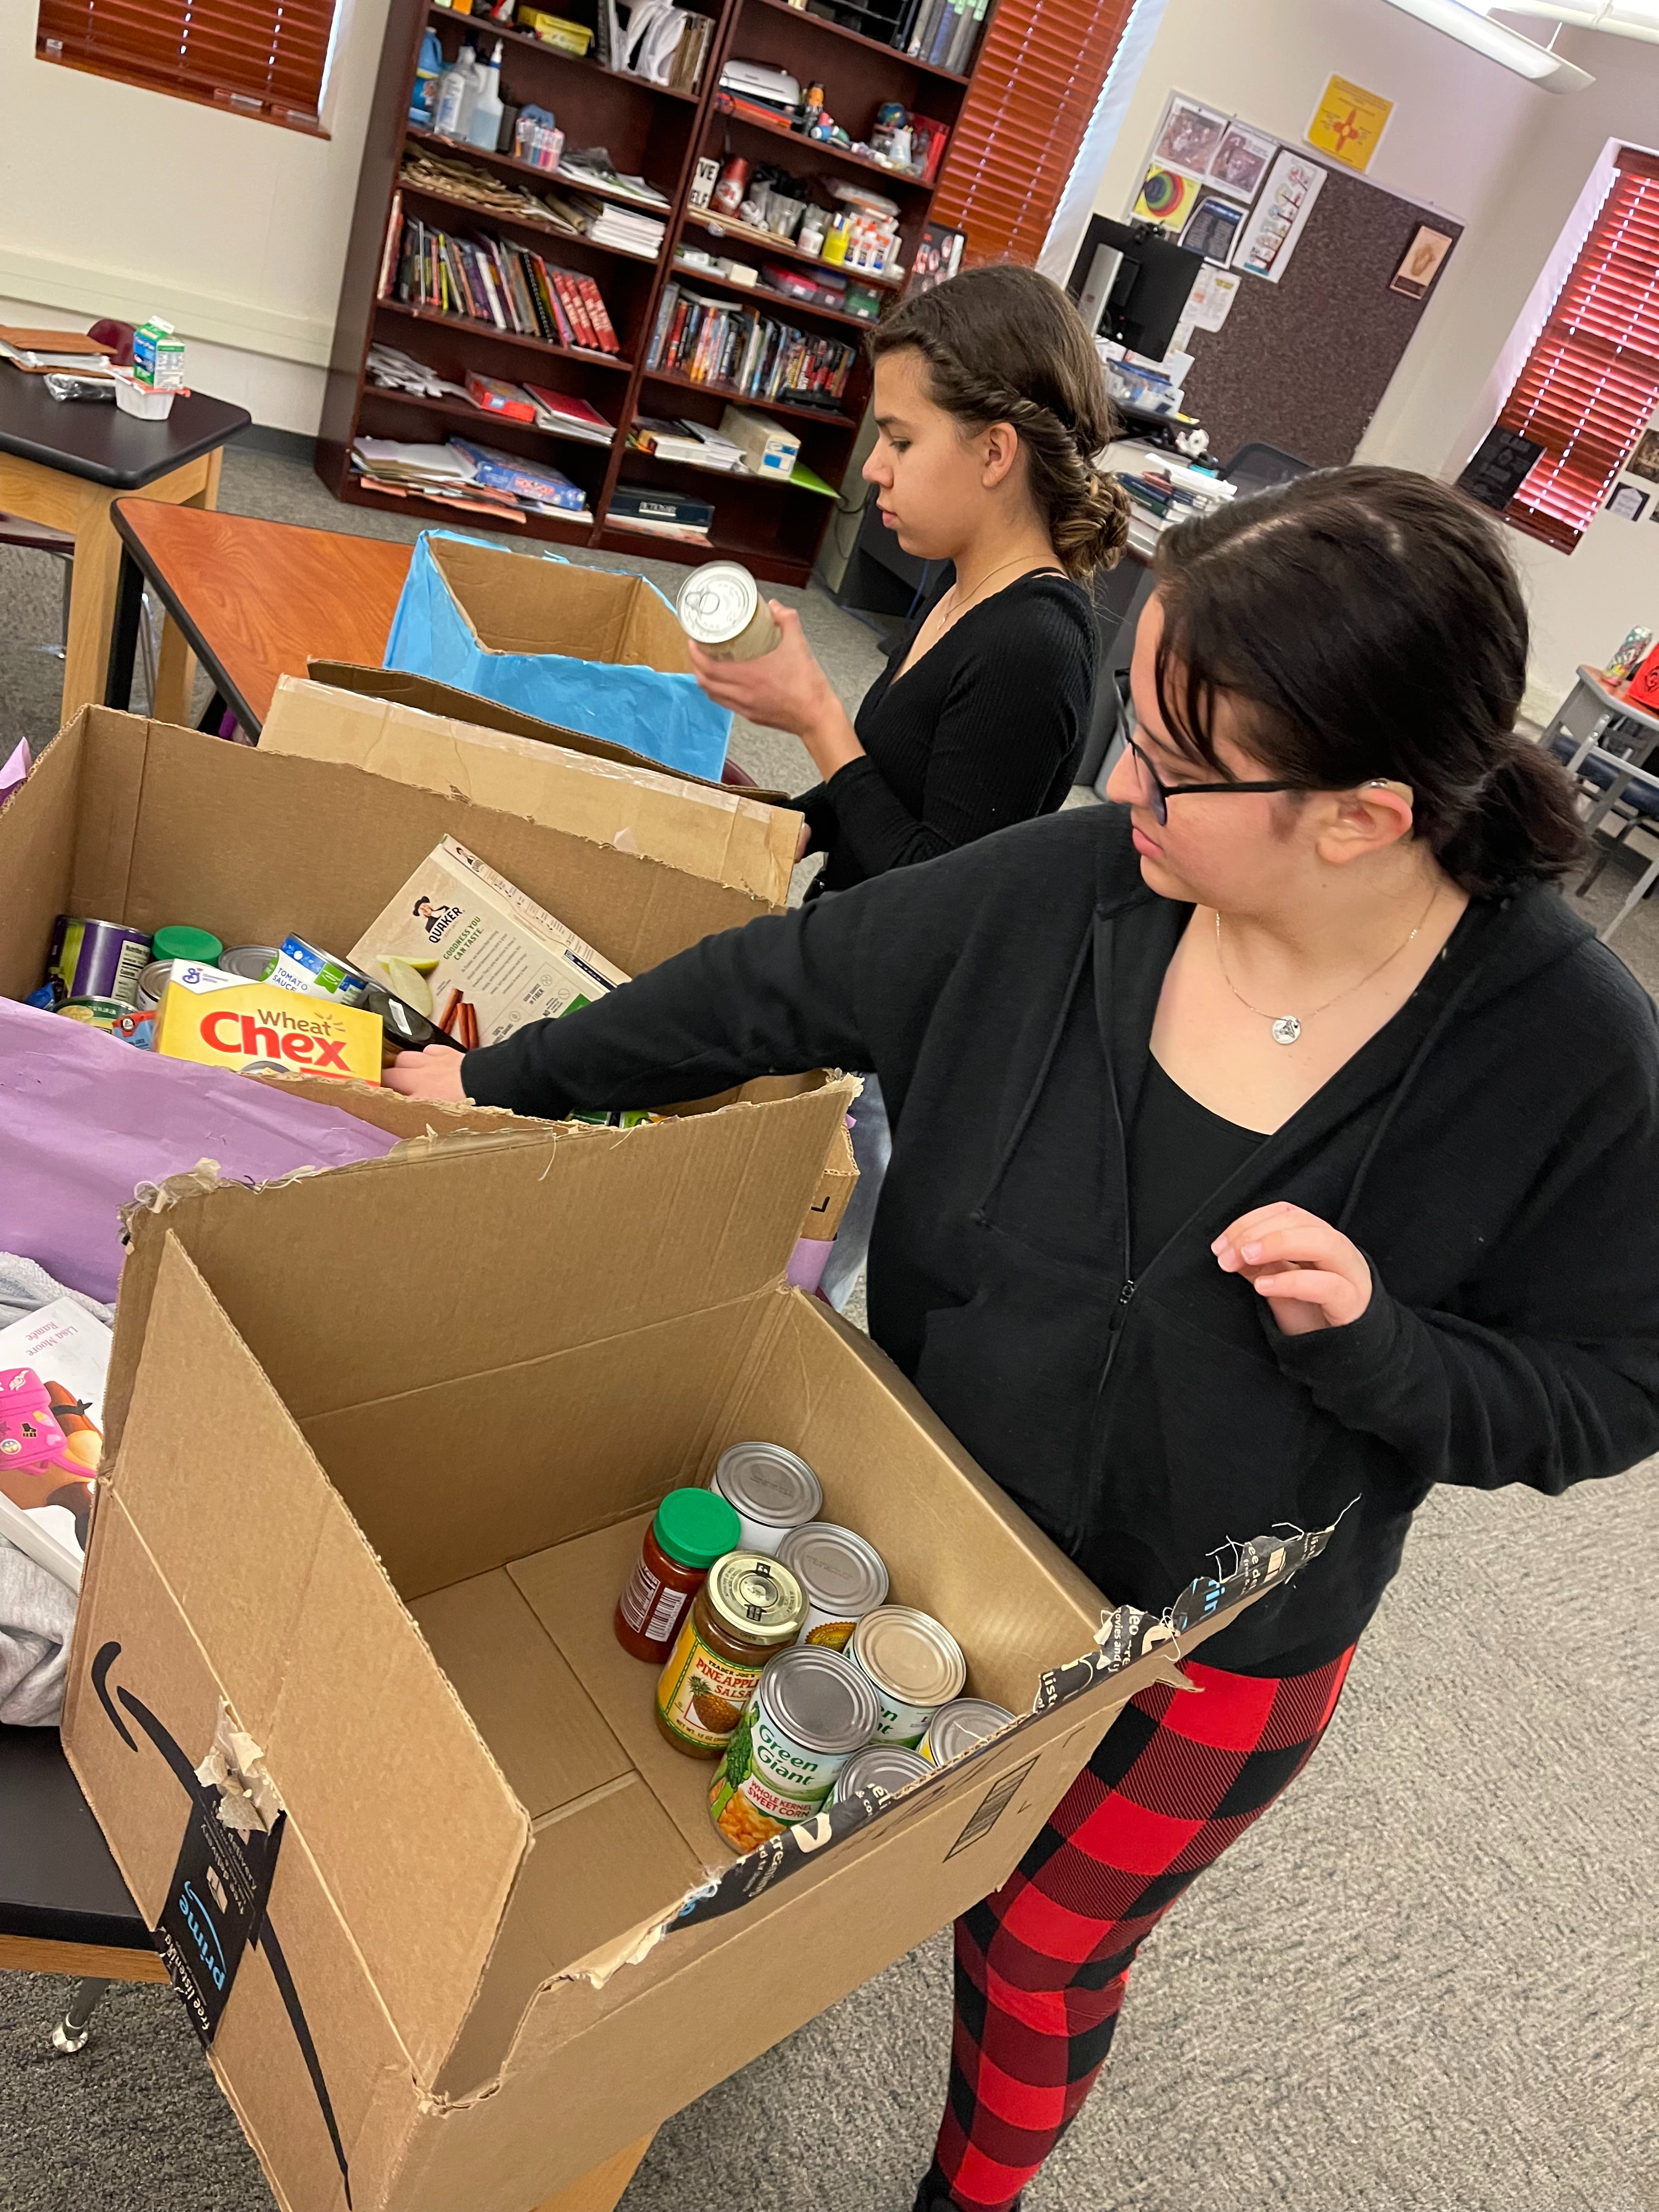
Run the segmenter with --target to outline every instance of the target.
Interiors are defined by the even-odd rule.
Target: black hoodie
[[[1534,884],[1504,902],[1474,902],[1407,1004],[1130,1279],[1126,1154],[1164,970],[1191,911],[1147,890],[1120,808],[1073,810],[702,943],[584,1012],[466,1055],[463,1080],[475,1099],[540,1114],[695,1098],[754,1074],[835,1066],[876,1071],[894,1124],[894,1152],[872,1240],[870,1331],[981,1464],[1112,1598],[1161,1610],[1218,1546],[1281,1525],[1342,1524],[1317,1568],[1256,1606],[1206,1650],[1218,1666],[1275,1675],[1322,1664],[1355,1640],[1398,1565],[1412,1512],[1436,1481],[1557,1492],[1659,1449],[1659,1058],[1652,1002],[1555,894]],[[1288,1200],[1339,1225],[1368,1255],[1375,1287],[1365,1315],[1347,1328],[1284,1336],[1261,1297],[1216,1265],[1210,1240],[1249,1207]]]

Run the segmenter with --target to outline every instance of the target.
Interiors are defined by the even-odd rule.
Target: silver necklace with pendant
[[[1274,1015],[1255,1006],[1238,991],[1227,972],[1223,951],[1221,916],[1218,909],[1214,914],[1218,966],[1223,980],[1235,999],[1254,1014],[1269,1022],[1272,1041],[1283,1047],[1293,1046],[1303,1034],[1304,1018],[1291,1013]],[[1369,972],[1329,1000],[1310,1010],[1307,1018],[1313,1018],[1362,988],[1401,956],[1421,932],[1440,895],[1437,885],[1419,922],[1406,939]]]

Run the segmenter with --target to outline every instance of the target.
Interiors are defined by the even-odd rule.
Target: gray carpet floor
[[[1295,1789],[1182,1902],[1142,1953],[1109,2074],[1027,2201],[1031,2212],[1641,2212],[1659,2204],[1659,1899],[1653,1873],[1659,1820],[1659,1462],[1560,1499],[1438,1492],[1420,1516],[1404,1569],[1362,1648],[1329,1737]],[[950,2016],[949,1945],[938,1936],[665,2126],[623,2200],[625,2212],[903,2212],[929,2153],[943,2090]],[[173,1999],[154,1988],[113,1991],[83,2055],[56,2057],[46,2039],[70,1985],[46,1978],[0,1975],[0,2212],[270,2212],[271,2200]],[[28,648],[56,634],[55,572],[33,556],[0,555],[0,738],[50,735],[60,669]],[[292,463],[230,455],[224,503],[278,518],[404,535],[398,524],[337,507]],[[875,637],[811,592],[803,615],[844,696],[855,701],[880,663]],[[734,752],[763,779],[799,789],[811,773],[793,740],[740,730]],[[1659,988],[1659,918],[1647,907],[1622,932],[1618,947],[1650,988]],[[1624,888],[1613,870],[1590,903],[1599,921]]]

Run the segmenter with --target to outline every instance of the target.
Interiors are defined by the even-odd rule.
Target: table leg
[[[143,578],[131,554],[123,547],[121,550],[113,612],[104,704],[123,711],[130,710],[138,634],[143,611]]]
[[[536,2209],[536,2212],[612,2212],[653,2140],[653,2131],[599,2165]]]
[[[164,615],[151,712],[157,720],[180,726],[191,726],[191,708],[197,662],[182,633],[170,615]],[[216,508],[223,455],[222,449],[216,449],[204,459],[203,480],[198,489],[179,503],[210,510]]]
[[[73,1990],[64,2017],[53,2032],[52,2041],[58,2052],[73,2056],[83,2049],[90,2036],[92,2015],[111,1984],[107,1978],[82,1978]]]
[[[64,720],[68,722],[84,705],[105,702],[109,683],[110,647],[121,565],[122,547],[109,515],[110,495],[88,485],[76,529],[62,710]]]

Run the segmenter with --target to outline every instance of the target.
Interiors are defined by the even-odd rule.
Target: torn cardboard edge
[[[1104,1615],[1093,1650],[1041,1676],[1033,1708],[937,1771],[956,1778],[975,1763],[989,1758],[1041,1718],[1142,1660],[1152,1660],[1154,1679],[1184,1692],[1198,1688],[1180,1669],[1182,1634],[1243,1609],[1270,1589],[1287,1582],[1327,1547],[1338,1522],[1323,1529],[1286,1536],[1266,1534],[1236,1546],[1237,1560],[1226,1577],[1197,1577],[1161,1616],[1124,1604]],[[667,1935],[739,1911],[831,1849],[914,1799],[934,1778],[929,1776],[896,1794],[874,1785],[774,1837],[688,1893],[672,1913],[640,1923],[620,1937],[561,1970],[553,1980],[582,1980],[600,1990],[620,1969],[641,1963]],[[968,1825],[970,1831],[987,1808],[981,1808]]]

